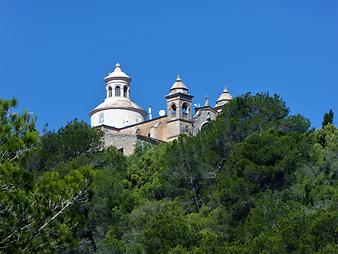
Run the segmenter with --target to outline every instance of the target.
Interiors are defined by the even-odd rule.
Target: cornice
[[[116,107],[110,106],[112,107],[105,107],[97,109],[93,109],[93,110],[89,112],[89,114],[90,118],[93,114],[98,112],[103,111],[110,109],[120,109],[132,111],[140,113],[144,118],[145,116],[146,118],[147,114],[144,110],[136,108],[130,107]]]

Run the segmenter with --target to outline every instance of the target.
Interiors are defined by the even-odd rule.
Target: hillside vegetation
[[[338,253],[338,180],[338,130],[332,123],[333,114],[327,115],[322,129],[310,129],[310,121],[299,115],[290,115],[288,107],[280,97],[266,94],[245,94],[228,103],[217,120],[209,124],[195,137],[182,136],[175,142],[146,147],[138,147],[133,156],[125,157],[114,148],[102,149],[101,132],[89,127],[86,123],[75,120],[57,131],[46,131],[41,135],[35,130],[35,122],[27,112],[22,114],[14,113],[16,100],[0,100],[0,253],[169,253],[173,254],[226,253],[314,253],[331,254]]]

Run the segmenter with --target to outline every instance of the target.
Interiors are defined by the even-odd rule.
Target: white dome
[[[106,125],[117,128],[122,128],[126,126],[138,123],[143,122],[147,114],[142,108],[128,98],[111,97],[107,99],[90,112],[91,122],[92,127],[102,125]]]
[[[93,111],[102,110],[106,108],[122,108],[139,110],[144,111],[142,108],[128,98],[122,97],[111,97],[106,99],[105,100],[105,101],[98,105]]]

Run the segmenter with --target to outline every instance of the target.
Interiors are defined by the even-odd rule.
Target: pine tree
[[[330,113],[325,113],[324,118],[323,116],[322,128],[323,128],[329,124],[333,124],[333,120],[334,114],[331,108],[329,112]]]

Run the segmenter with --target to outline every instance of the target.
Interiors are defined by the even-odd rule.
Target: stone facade
[[[104,143],[106,147],[113,146],[114,146],[125,155],[129,155],[133,153],[137,145],[152,144],[157,144],[161,141],[144,136],[135,134],[129,134],[120,132],[110,128],[109,126],[100,126],[100,127],[103,132]]]
[[[193,113],[192,100],[193,96],[189,94],[189,90],[179,76],[171,87],[169,94],[165,96],[167,107],[166,114],[155,119],[145,120],[147,115],[145,111],[136,104],[130,100],[130,84],[131,78],[122,71],[120,65],[117,64],[114,71],[105,78],[107,97],[104,102],[90,112],[91,122],[92,127],[100,128],[104,134],[104,140],[105,146],[114,146],[126,155],[132,154],[138,144],[141,145],[146,143],[155,144],[162,142],[168,142],[178,138],[182,134],[191,135],[195,135],[209,122],[215,120],[218,114],[222,111],[222,107],[233,98],[225,88],[217,101],[215,107],[211,107],[207,98],[204,106],[195,108]]]

